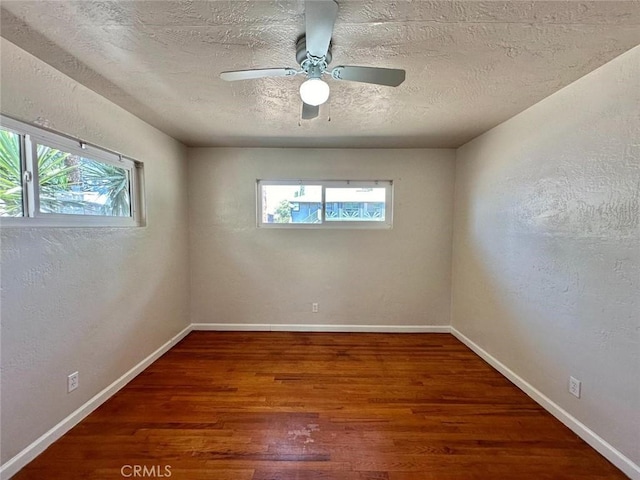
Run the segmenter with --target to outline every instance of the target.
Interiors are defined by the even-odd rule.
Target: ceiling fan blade
[[[307,0],[305,4],[306,40],[306,50],[313,56],[318,57],[322,57],[327,54],[333,31],[335,21],[337,17],[338,9],[338,4],[333,0]]]
[[[350,66],[337,66],[331,72],[333,79],[351,81],[375,84],[396,87],[404,82],[406,75],[405,70],[397,69],[392,69],[372,67]]]
[[[307,104],[303,102],[302,113],[302,119],[307,120],[309,120],[315,118],[319,115],[319,106],[314,106]]]
[[[220,74],[220,78],[226,81],[246,80],[267,77],[276,77],[293,76],[297,74],[297,70],[290,68],[275,68],[273,69],[255,69],[251,70],[229,71],[223,72]]]

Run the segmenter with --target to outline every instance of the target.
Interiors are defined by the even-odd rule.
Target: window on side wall
[[[56,133],[4,117],[0,117],[0,221],[3,226],[138,226],[144,223],[142,180],[142,164],[117,154]]]
[[[259,227],[286,228],[392,228],[392,180],[363,181],[341,180],[326,181],[284,180],[257,180],[257,212]]]

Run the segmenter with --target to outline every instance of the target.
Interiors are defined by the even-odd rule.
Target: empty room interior
[[[230,1],[2,0],[0,34],[1,399],[0,474],[1,479],[106,479],[141,478],[271,480],[640,479],[640,1],[546,1],[270,0]]]

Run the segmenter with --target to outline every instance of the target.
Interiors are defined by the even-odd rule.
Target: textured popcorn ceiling
[[[408,78],[398,89],[330,80],[331,98],[316,120],[301,122],[298,88],[304,77],[267,79],[230,83],[220,80],[217,75],[224,70],[295,66],[295,41],[304,31],[304,1],[134,1],[2,0],[2,36],[189,146],[457,147],[640,43],[640,1],[408,1],[396,0],[342,1],[334,32],[332,66],[343,64],[404,68]]]

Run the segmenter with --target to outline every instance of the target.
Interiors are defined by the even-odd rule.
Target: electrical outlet
[[[569,382],[569,393],[570,393],[575,396],[575,397],[580,398],[581,394],[581,381],[571,376],[570,375]]]
[[[69,393],[78,388],[79,382],[79,374],[77,371],[67,376],[69,377],[68,378],[68,383],[67,381],[68,393]]]
[[[312,313],[318,313],[319,309],[319,304],[317,303],[312,303]]]

